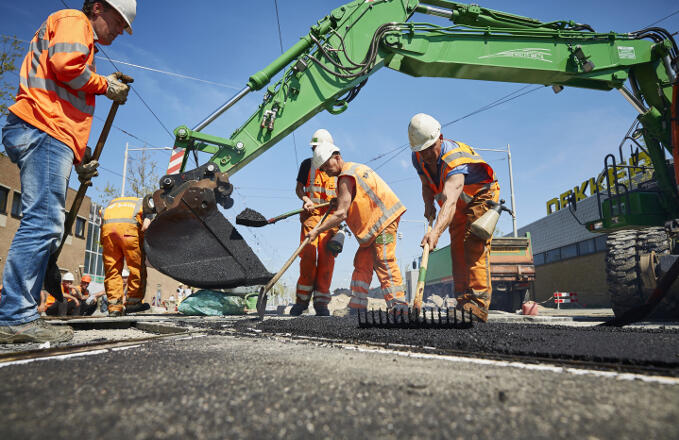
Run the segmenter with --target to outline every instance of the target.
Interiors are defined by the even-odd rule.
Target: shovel
[[[260,320],[263,319],[264,314],[267,301],[267,293],[282,276],[304,248],[310,241],[308,236],[299,246],[292,255],[285,263],[283,266],[265,286],[261,288],[257,303],[257,310]],[[328,210],[322,217],[318,225],[322,224],[330,213]]]
[[[55,252],[50,255],[46,272],[44,283],[46,290],[58,301],[63,301],[63,297],[61,289],[61,274],[57,265],[57,261],[67,237],[70,233],[80,208],[89,184],[81,183],[70,209],[64,225],[64,232],[59,246]],[[114,101],[111,106],[103,128],[97,143],[91,159],[98,161],[106,141],[115,116],[121,103]],[[134,82],[133,78],[119,73],[118,79],[127,84]]]
[[[423,246],[423,251],[421,260],[420,267],[416,289],[416,293],[414,298],[412,307],[416,310],[418,314],[422,307],[423,293],[425,285],[426,272],[427,270],[429,253],[430,251],[428,242]],[[430,219],[427,229],[427,233],[431,232],[433,221],[433,219]]]
[[[252,227],[262,227],[297,214],[300,214],[304,209],[302,208],[291,211],[273,218],[267,219],[260,213],[251,209],[247,208],[236,217],[236,224]],[[314,209],[328,206],[331,202],[326,202],[320,204],[314,205]]]

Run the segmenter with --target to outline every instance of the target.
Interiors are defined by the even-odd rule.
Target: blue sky
[[[96,189],[108,182],[120,186],[125,142],[135,146],[171,147],[173,139],[168,132],[180,125],[194,126],[244,86],[250,76],[274,60],[280,53],[274,0],[228,1],[139,1],[133,36],[125,34],[104,50],[112,59],[205,80],[196,81],[121,64],[117,67],[135,78],[134,88],[161,122],[151,112],[134,93],[118,113],[114,126],[136,136],[131,137],[116,128],[112,131],[102,157],[100,175],[90,195],[96,198]],[[247,206],[269,217],[300,207],[294,191],[298,163],[310,153],[308,142],[313,130],[323,127],[332,133],[346,160],[365,163],[377,169],[409,209],[402,218],[397,254],[405,265],[420,254],[419,242],[424,228],[419,183],[406,151],[384,166],[370,159],[407,143],[407,124],[413,113],[428,112],[444,123],[452,121],[522,87],[523,85],[452,79],[413,78],[385,69],[374,74],[347,111],[339,116],[321,113],[233,176],[235,206],[224,213],[231,221]],[[444,136],[481,148],[503,148],[511,144],[518,227],[526,225],[546,215],[545,202],[601,171],[604,155],[615,150],[636,114],[619,93],[569,89],[556,95],[547,87],[444,128]],[[482,6],[548,21],[560,19],[590,24],[598,31],[628,32],[640,29],[678,10],[675,1],[650,0],[643,3],[613,0],[556,2],[529,0],[518,2],[491,0],[479,2]],[[270,270],[276,272],[298,245],[299,222],[292,218],[264,228],[238,228]],[[278,0],[283,46],[288,49],[318,20],[345,2],[329,0]],[[60,0],[33,0],[28,10],[22,2],[0,1],[0,33],[28,41],[47,14],[64,7]],[[203,131],[226,138],[254,112],[263,95],[259,92],[250,94]],[[353,256],[357,246],[352,237],[337,261],[333,288],[349,286]],[[504,199],[509,203],[509,180],[506,154],[481,152],[498,174]],[[109,108],[109,101],[99,97],[90,143],[94,146]],[[673,32],[679,31],[679,13],[657,24]],[[151,153],[160,170],[167,168],[168,152]],[[299,271],[295,263],[282,279],[289,286],[294,285]],[[109,61],[100,57],[97,61],[98,73],[107,74],[115,70]],[[498,227],[505,233],[511,232],[511,218],[504,213]],[[443,23],[442,19],[420,15],[415,20]],[[81,1],[65,0],[70,7],[80,8]],[[439,245],[450,242],[445,233]]]

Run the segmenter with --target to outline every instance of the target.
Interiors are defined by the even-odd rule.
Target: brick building
[[[77,283],[82,275],[87,274],[91,275],[93,279],[91,290],[95,292],[103,289],[104,269],[103,271],[102,251],[99,241],[99,233],[101,221],[99,214],[100,207],[91,201],[90,197],[85,196],[79,211],[71,233],[67,238],[58,260],[58,264],[62,272],[69,271],[74,274]],[[4,155],[0,155],[0,283],[2,283],[2,275],[7,254],[13,238],[19,226],[21,215],[21,187],[18,167],[14,164]],[[178,282],[149,267],[148,272],[146,295],[145,301],[149,303],[160,289],[162,299],[166,298],[175,293]],[[71,206],[77,191],[69,187],[65,204],[67,209]]]

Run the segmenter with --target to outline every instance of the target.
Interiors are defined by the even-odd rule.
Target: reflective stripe
[[[350,301],[350,305],[352,304],[360,306],[364,306],[362,307],[353,307],[356,308],[360,308],[364,309],[366,308],[368,304],[368,300],[366,299],[360,299],[356,297],[352,297]]]
[[[90,79],[92,75],[91,71],[88,66],[80,75],[72,80],[65,83],[67,85],[72,89],[77,90],[83,87]]]
[[[296,296],[301,300],[305,302],[309,302],[308,301],[311,295],[309,294],[304,294],[297,292]]]
[[[397,293],[403,291],[403,287],[401,286],[391,286],[384,288],[380,289],[382,294],[384,295],[393,293]]]
[[[44,78],[33,77],[25,78],[22,76],[20,79],[20,83],[23,87],[30,88],[41,89],[53,92],[61,99],[69,103],[81,112],[91,116],[94,112],[94,106],[86,105],[85,94],[82,92],[78,92],[78,97],[72,94],[53,80]]]
[[[50,57],[57,53],[67,53],[78,52],[88,56],[90,52],[88,47],[81,43],[55,43],[54,45],[48,48],[48,56]],[[47,40],[41,40],[39,41],[47,42]]]
[[[370,240],[382,227],[385,222],[389,220],[392,215],[404,207],[399,200],[390,210],[384,211],[383,209],[383,214],[380,218],[370,229],[367,234],[361,237],[357,237],[357,240],[362,244],[370,241]]]
[[[351,290],[352,296],[352,298],[364,299],[367,301],[368,296],[369,296],[367,292],[363,292]]]
[[[477,160],[483,160],[479,155],[461,151],[456,153],[453,150],[443,157],[442,156],[442,160],[449,164],[455,160],[462,158]]]
[[[102,220],[102,225],[104,225],[112,223],[126,223],[135,224],[137,223],[136,219],[126,218],[113,218],[111,219],[106,219]]]
[[[399,200],[391,209],[387,210],[382,200],[378,198],[374,192],[361,177],[356,174],[356,170],[360,164],[353,164],[344,174],[351,174],[361,187],[373,203],[376,204],[382,213],[382,215],[376,222],[364,235],[360,236],[356,235],[357,241],[361,244],[371,241],[372,237],[378,233],[386,221],[396,212],[404,207]]]
[[[358,280],[351,280],[350,287],[353,290],[354,287],[363,288],[361,289],[369,290],[369,284],[365,282]]]
[[[468,204],[472,201],[475,196],[471,196],[467,194],[463,190],[460,194],[460,199],[467,204]],[[476,193],[480,192],[481,191],[490,189],[495,182],[492,182],[485,184],[477,189]]]
[[[308,292],[312,291],[313,287],[314,286],[310,286],[297,284],[297,290],[300,290]]]

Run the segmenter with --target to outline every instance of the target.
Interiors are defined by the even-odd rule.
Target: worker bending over
[[[421,245],[428,243],[431,249],[435,248],[441,235],[448,228],[452,239],[450,244],[454,290],[458,309],[468,311],[482,321],[486,322],[492,293],[490,274],[489,254],[491,239],[481,239],[470,232],[470,225],[490,209],[486,201],[498,202],[500,189],[493,169],[468,145],[443,138],[440,122],[426,114],[418,113],[411,120],[407,131],[412,152],[412,162],[421,180],[424,205],[424,217],[428,219],[436,218],[435,226],[422,239]],[[441,206],[437,218],[435,200]]]
[[[8,253],[3,275],[4,289],[0,306],[0,343],[66,341],[72,338],[72,330],[66,326],[51,326],[39,319],[37,307],[49,257],[59,246],[65,218],[65,198],[72,165],[75,164],[81,182],[87,184],[96,174],[97,163],[88,159],[85,153],[95,107],[95,95],[103,95],[124,104],[129,88],[113,74],[105,77],[95,72],[95,43],[108,46],[125,29],[131,34],[131,26],[136,14],[136,0],[118,0],[96,1],[86,0],[81,11],[66,9],[51,14],[34,34],[20,70],[19,90],[3,130],[3,142],[7,155],[20,169],[22,195],[21,199],[23,216]]]
[[[146,276],[145,257],[143,247],[143,233],[149,226],[151,218],[143,213],[142,200],[136,197],[120,197],[112,200],[103,212],[100,236],[105,274],[104,283],[108,301],[109,316],[121,316],[126,313],[132,313],[148,310],[150,306],[142,302],[145,294]],[[122,274],[125,262],[129,271],[129,277],[126,291]]]
[[[325,231],[306,245],[300,254],[300,273],[296,288],[296,302],[290,310],[290,315],[299,316],[306,310],[312,297],[314,309],[319,316],[329,316],[330,290],[336,256],[328,248],[328,243],[337,231],[338,226]],[[317,167],[312,166],[312,158],[307,158],[301,164],[297,178],[296,191],[297,196],[303,201],[303,211],[299,217],[302,224],[300,241],[304,240],[309,232],[319,223],[323,215],[328,211],[329,207],[314,208],[315,205],[328,202],[336,196],[336,186],[337,178],[328,175]],[[333,138],[327,130],[319,129],[313,134],[310,144],[313,151],[318,144],[322,142],[333,143]]]
[[[380,282],[381,290],[389,311],[398,314],[407,311],[408,304],[405,300],[401,274],[395,257],[396,239],[400,218],[406,209],[387,184],[371,169],[365,165],[344,161],[340,154],[340,149],[331,143],[324,142],[315,147],[312,165],[324,171],[330,176],[338,176],[337,195],[337,207],[327,218],[325,222],[311,230],[307,235],[312,241],[322,233],[338,226],[345,221],[360,244],[354,259],[354,269],[351,282],[352,297],[349,304],[350,311],[354,312],[367,309],[369,289],[374,270]]]

